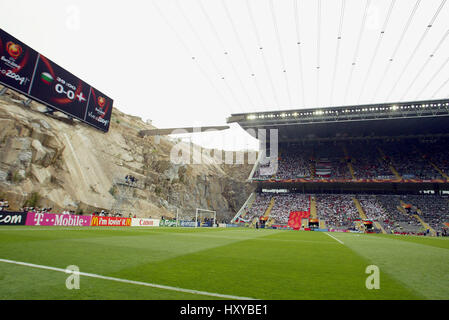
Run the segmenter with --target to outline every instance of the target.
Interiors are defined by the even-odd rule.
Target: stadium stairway
[[[401,200],[400,201],[400,205],[397,206],[397,208],[399,211],[405,215],[407,215],[407,213],[404,207],[402,206],[406,204]]]
[[[354,197],[352,199],[359,213],[359,215],[362,220],[366,220],[368,219],[358,199]],[[365,230],[361,222],[360,221],[356,221],[356,223],[355,223],[358,230],[363,231]]]
[[[326,225],[325,220],[320,219],[319,221],[319,225],[320,229],[326,229]]]
[[[311,179],[314,179],[315,177],[315,173],[316,171],[315,166],[313,161],[311,161],[309,165],[310,167],[310,173]]]
[[[396,177],[396,178],[401,179],[402,179],[402,177],[394,167],[394,166],[390,164],[389,167],[391,171]],[[379,146],[378,148],[377,148],[383,159],[387,158],[386,157],[386,156],[382,149],[381,150]]]
[[[268,220],[268,218],[275,203],[275,197],[272,197],[268,206],[263,216],[267,218],[267,222]],[[258,217],[255,217],[252,222],[251,221],[250,227],[254,227],[256,222],[259,220]]]
[[[316,204],[316,200],[315,196],[310,196],[310,217],[314,219],[319,219],[319,228],[322,229],[326,229],[326,225],[325,220],[321,219],[318,218]]]
[[[449,176],[443,172],[440,168],[433,163],[434,162],[429,161],[430,164],[442,175],[445,179],[449,180]]]
[[[374,224],[374,225],[377,229],[382,230],[380,231],[384,234],[387,234],[386,230],[385,230],[381,224],[379,222],[375,221]]]
[[[429,225],[418,215],[419,213],[421,216],[423,211],[418,208],[416,208],[416,212],[417,210],[418,214],[413,214],[407,214],[405,208],[404,210],[404,206],[407,204],[405,202],[401,200],[400,202],[401,204],[398,208],[401,212],[412,217],[413,217],[418,220],[425,230],[429,229],[430,232],[432,236],[436,236],[436,233],[434,229]]]
[[[245,202],[237,213],[232,220],[232,222],[235,222],[239,217],[243,218],[246,216],[247,212],[247,210],[245,210],[246,206],[248,206],[248,210],[251,208],[256,198],[256,195],[254,191],[253,193],[251,193],[247,200]]]
[[[413,216],[419,221],[424,228],[425,229],[430,231],[430,233],[432,236],[436,236],[436,234],[435,230],[422,219],[418,214],[414,214]]]
[[[393,165],[389,165],[390,169],[393,173],[398,179],[402,179],[402,177],[394,167]]]
[[[264,214],[265,215],[263,216],[268,218],[275,203],[275,197],[272,197],[270,201],[270,203],[267,208]]]
[[[271,218],[267,221],[266,226],[267,228],[271,227],[275,222],[275,219],[273,218]]]
[[[427,231],[428,228],[432,236],[436,236],[436,231],[419,216],[421,215],[422,217],[422,210],[418,208],[417,209],[418,214],[413,215],[421,224]]]
[[[359,201],[356,197],[353,197],[352,199],[359,213],[359,215],[362,220],[366,220],[368,219]]]
[[[348,167],[350,172],[353,179],[356,179],[355,173],[353,168],[352,163],[348,162],[347,161],[347,165]]]
[[[346,162],[349,170],[353,179],[356,179],[354,170],[351,162]],[[345,160],[349,158],[350,158],[348,154],[346,146],[343,146],[343,151],[345,156]]]
[[[318,218],[317,213],[316,204],[316,200],[314,196],[310,196],[310,214],[313,219],[317,219]]]

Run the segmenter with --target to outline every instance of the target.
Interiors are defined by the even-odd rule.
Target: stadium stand
[[[448,139],[432,142],[415,140],[379,141],[366,140],[336,144],[331,142],[315,145],[293,146],[289,149],[282,150],[278,162],[277,171],[269,170],[270,164],[259,167],[253,178],[260,179],[285,179],[308,178],[314,177],[318,179],[374,179],[387,180],[396,178],[395,171],[404,179],[442,179],[449,170],[448,152],[439,147],[449,143]],[[354,171],[354,178],[351,173],[348,164],[350,163]],[[342,152],[347,149],[347,156]]]
[[[326,225],[328,228],[343,229],[355,229],[354,221],[360,218],[359,214],[352,199],[352,195],[323,195],[321,194],[316,196],[317,204],[317,209],[318,217],[325,220]]]
[[[9,202],[7,200],[1,199],[0,202],[0,211],[7,210],[9,207]]]
[[[302,194],[296,193],[292,193],[288,194],[280,194],[275,196],[275,203],[270,213],[270,218],[274,219],[275,223],[282,224],[287,224],[289,219],[290,212],[295,211],[309,211],[310,206],[309,195]]]
[[[276,178],[281,179],[300,178],[312,176],[310,171],[311,165],[310,160],[307,159],[307,150],[303,150],[298,147],[294,147],[289,150],[285,150],[281,151],[281,155],[278,163],[278,169],[276,173]]]
[[[401,200],[403,196],[397,195],[383,195],[376,197],[385,210],[386,215],[384,219],[383,224],[385,229],[392,233],[422,234],[424,230],[418,220],[404,210],[401,205]]]
[[[402,196],[401,195],[401,199],[406,205],[410,205],[405,210],[410,214],[415,214],[419,215],[422,220],[426,223],[430,225],[430,227],[436,231],[441,232],[445,225],[443,224],[449,222],[449,202],[446,197],[442,197],[435,195],[406,195]]]
[[[387,233],[396,233],[421,235],[426,232],[425,227],[413,216],[416,214],[433,229],[441,234],[448,228],[445,224],[449,222],[449,198],[432,195],[350,195],[328,194],[315,194],[317,214],[317,218],[322,219],[327,227],[333,229],[339,229],[356,230],[355,222],[360,221],[361,217],[353,200],[355,196],[368,220],[380,223]],[[246,210],[243,221],[253,221],[253,219],[262,217],[266,212],[271,200],[274,199],[274,204],[268,217],[276,224],[287,225],[290,213],[294,211],[310,211],[311,205],[311,195],[298,193],[272,194],[261,193],[256,195],[255,200],[250,209]]]
[[[237,122],[243,129],[278,129],[278,146],[279,154],[275,163],[276,157],[270,154],[272,163],[262,166],[254,165],[252,181],[256,186],[257,199],[255,209],[247,210],[249,216],[263,215],[271,201],[270,218],[277,224],[287,224],[290,212],[309,209],[311,220],[319,219],[320,229],[366,230],[365,226],[372,225],[376,232],[424,235],[447,235],[449,223],[449,127],[449,100],[440,100],[377,104],[371,105],[316,108],[281,111],[270,111],[247,114],[232,114],[227,123]],[[270,196],[264,195],[263,190],[271,190]],[[272,144],[266,141],[267,146]]]
[[[244,216],[242,218],[246,221],[252,221],[254,218],[263,216],[269,205],[272,197],[272,194],[257,194],[255,199],[251,206],[246,212]]]

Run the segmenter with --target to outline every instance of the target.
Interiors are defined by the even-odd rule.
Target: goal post
[[[195,219],[195,227],[198,227],[198,222],[202,222],[202,220],[206,217],[210,217],[212,222],[211,228],[212,226],[213,228],[216,224],[216,211],[212,210],[203,209],[199,208],[196,208]]]

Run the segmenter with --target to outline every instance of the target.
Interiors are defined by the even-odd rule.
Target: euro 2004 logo
[[[16,64],[16,59],[22,55],[23,51],[21,46],[11,41],[6,43],[6,50],[10,57],[9,59],[6,57],[2,56],[0,59],[7,67],[12,69],[0,69],[0,74],[10,78],[20,83],[20,85],[25,85],[30,80],[26,77],[22,76],[17,73],[23,67],[17,63]]]
[[[6,49],[8,53],[12,58],[17,59],[22,53],[22,47],[19,45],[10,41],[6,43]]]

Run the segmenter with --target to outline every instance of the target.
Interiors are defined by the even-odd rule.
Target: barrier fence
[[[0,225],[15,225],[38,226],[70,226],[83,227],[96,226],[100,227],[104,226],[143,227],[159,227],[160,223],[160,219],[136,218],[113,217],[90,215],[92,216],[65,214],[29,212],[14,212],[0,211]]]
[[[64,226],[87,227],[91,226],[100,227],[110,227],[114,226],[127,227],[197,227],[211,227],[211,223],[203,223],[192,221],[180,221],[165,219],[137,218],[114,217],[91,215],[81,215],[63,214],[51,213],[29,212],[18,212],[0,211],[0,225],[15,225],[38,226]],[[221,224],[220,227],[237,227],[238,225],[229,224],[225,225]]]

